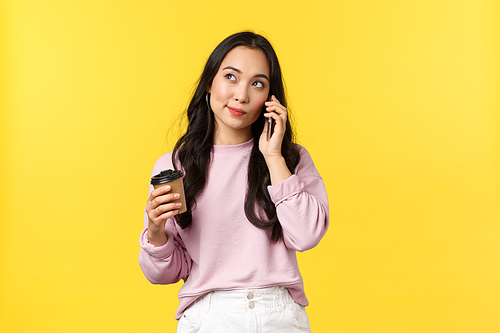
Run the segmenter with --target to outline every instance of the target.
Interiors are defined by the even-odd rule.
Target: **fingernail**
[[[176,207],[180,208],[181,207],[181,203],[176,203]]]
[[[166,186],[164,189],[168,191],[169,190],[172,188],[170,186]]]
[[[174,194],[174,198],[178,199],[180,196],[180,194]]]

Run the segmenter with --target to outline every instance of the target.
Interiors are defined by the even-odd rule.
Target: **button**
[[[249,308],[252,309],[255,307],[255,303],[252,301],[250,301],[249,304]]]
[[[254,296],[253,292],[249,292],[247,296],[248,299],[250,300],[254,298]]]

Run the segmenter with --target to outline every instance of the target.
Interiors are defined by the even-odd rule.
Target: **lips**
[[[246,114],[246,112],[241,109],[231,107],[227,106],[228,109],[231,114],[235,116],[242,116]]]

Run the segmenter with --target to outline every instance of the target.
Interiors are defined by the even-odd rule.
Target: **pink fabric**
[[[172,219],[168,220],[165,229],[168,239],[165,245],[156,247],[148,242],[147,232],[148,218],[144,216],[144,229],[140,236],[141,250],[139,256],[139,262],[144,274],[150,282],[157,284],[166,284],[175,283],[182,279],[184,283],[179,292],[180,303],[175,317],[179,319],[184,311],[196,298],[213,290],[234,290],[260,288],[279,286],[287,288],[295,301],[304,306],[308,305],[300,272],[297,264],[296,251],[305,251],[317,245],[327,230],[329,221],[328,200],[323,181],[317,171],[309,154],[303,147],[299,146],[301,158],[294,175],[278,184],[267,188],[276,207],[278,216],[283,229],[284,240],[277,243],[270,242],[270,231],[257,228],[250,223],[244,213],[248,163],[253,144],[252,140],[243,144],[231,146],[214,146],[210,168],[205,189],[197,198],[197,205],[193,212],[193,222],[191,226],[183,230]],[[165,169],[173,168],[171,161],[171,152],[159,158],[152,171],[152,176]]]

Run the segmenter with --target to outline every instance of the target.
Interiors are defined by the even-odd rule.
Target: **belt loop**
[[[210,313],[210,310],[212,301],[212,297],[214,293],[214,291],[211,291],[208,298],[208,303],[207,312]]]
[[[287,298],[288,291],[287,289],[283,287],[279,287],[279,296],[280,294],[279,300],[280,306],[287,306],[289,302],[288,301],[288,296]]]

